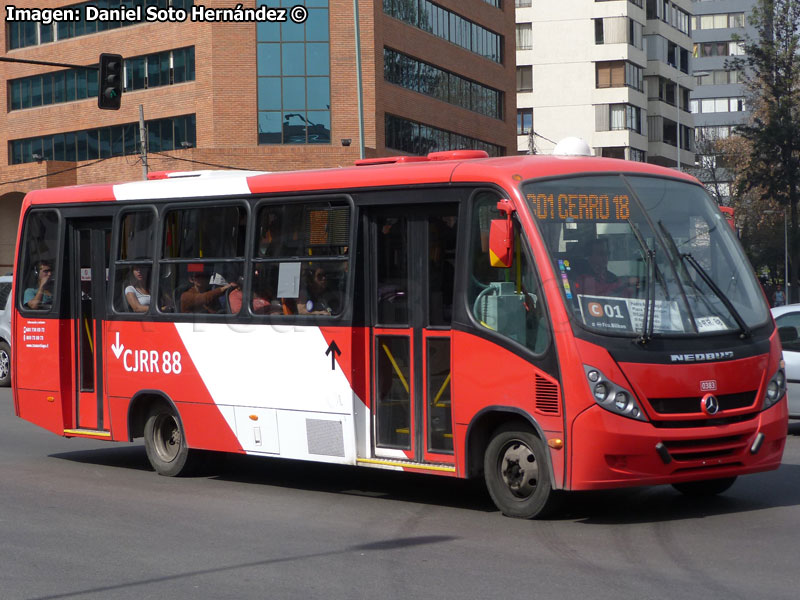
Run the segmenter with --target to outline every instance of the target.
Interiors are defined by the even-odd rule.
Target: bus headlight
[[[629,390],[608,380],[599,370],[588,365],[584,365],[585,374],[595,401],[599,406],[616,414],[641,421],[647,421],[633,393]]]
[[[786,393],[786,378],[783,368],[779,368],[775,374],[770,380],[767,385],[763,403],[763,409],[767,409],[777,403]]]
[[[594,385],[594,397],[598,402],[602,402],[606,400],[608,396],[608,388],[606,384],[601,382]]]

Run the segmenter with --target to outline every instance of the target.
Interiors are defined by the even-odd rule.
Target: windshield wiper
[[[730,300],[708,274],[699,262],[689,253],[680,254],[681,259],[693,267],[703,280],[719,298],[736,322],[740,329],[741,337],[750,337],[752,332]]]
[[[701,278],[721,301],[736,322],[740,329],[741,337],[750,337],[751,333],[750,329],[733,304],[727,296],[712,279],[701,264],[693,257],[691,253],[681,253],[678,248],[673,237],[660,220],[659,227],[663,236],[667,241],[671,249],[680,261],[679,265],[685,268],[685,264],[689,264],[698,273]],[[697,287],[687,273],[687,279],[693,285],[700,295],[700,298],[708,305],[705,295]],[[690,319],[697,329],[695,318],[690,309],[689,310]],[[678,280],[679,286],[681,280],[679,276]]]
[[[629,217],[628,222],[635,237],[641,248],[647,268],[646,295],[643,317],[642,332],[637,341],[642,344],[646,344],[652,337],[654,326],[656,270],[655,259],[655,251],[650,249],[636,224]]]
[[[693,312],[690,305],[686,291],[683,286],[681,274],[677,272],[674,264],[677,258],[678,266],[682,271],[686,271],[685,267],[681,259],[681,254],[673,237],[660,219],[658,225],[661,231],[663,237],[667,242],[668,247],[673,256],[671,263],[673,272],[676,278],[676,284],[682,295],[689,319],[689,322],[694,330],[694,333],[699,333]],[[686,272],[686,279],[696,288],[695,284]]]

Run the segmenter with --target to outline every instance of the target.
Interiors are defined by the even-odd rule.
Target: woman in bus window
[[[132,268],[127,281],[128,285],[124,289],[126,300],[128,305],[133,312],[143,313],[148,311],[150,303],[150,285],[149,280],[150,270],[149,266],[143,265],[135,265]]]

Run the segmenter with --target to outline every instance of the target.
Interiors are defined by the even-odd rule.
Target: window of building
[[[501,91],[478,83],[391,49],[384,48],[384,77],[386,81],[493,118],[502,119],[504,96]]]
[[[745,26],[745,17],[743,12],[735,13],[722,13],[707,15],[699,15],[692,18],[692,25],[694,29],[705,30],[713,29],[740,28]]]
[[[523,108],[517,110],[517,135],[527,135],[531,133],[533,129],[533,108]]]
[[[330,144],[331,116],[329,15],[328,0],[319,0],[308,7],[308,18],[304,23],[284,22],[265,22],[257,24],[258,114],[258,144]]]
[[[621,159],[625,159],[625,147],[603,147],[601,153],[602,157],[611,158]]]
[[[625,61],[602,61],[596,63],[596,88],[623,87],[630,87],[639,91],[643,91],[644,87],[643,78],[643,69],[635,64]]]
[[[48,135],[10,141],[11,160],[9,164],[19,164],[42,160],[81,161],[135,154],[139,153],[139,127],[137,122],[109,127]],[[193,114],[145,122],[148,133],[149,152],[179,149],[184,147],[183,142],[191,146],[196,146],[196,118]]]
[[[532,92],[532,66],[518,66],[516,69],[516,92]]]
[[[55,42],[132,25],[136,25],[141,22],[127,20],[123,21],[102,21],[86,18],[86,7],[90,5],[102,8],[115,8],[121,6],[125,8],[141,7],[142,15],[146,6],[154,6],[162,8],[172,7],[189,11],[194,4],[194,0],[94,0],[61,7],[71,11],[77,18],[73,20],[65,20],[55,24],[46,25],[38,22],[24,21],[12,22],[8,24],[8,49],[14,49]]]
[[[16,110],[96,97],[98,92],[97,69],[84,68],[58,71],[9,81],[10,99],[10,110]],[[195,79],[194,46],[136,58],[125,59],[123,64],[125,87],[125,91],[129,91],[190,81]]]
[[[629,160],[640,162],[647,162],[646,157],[646,152],[635,148],[629,148]]]
[[[495,62],[502,63],[502,55],[503,37],[467,19],[428,0],[383,0],[383,10],[385,14],[398,19],[410,25],[421,29]]]
[[[505,148],[485,141],[434,127],[386,113],[385,122],[385,147],[416,155],[425,155],[431,152],[458,149],[467,149],[484,150],[491,156],[505,156]]]
[[[704,114],[724,112],[742,112],[747,110],[744,97],[724,97],[722,98],[706,98],[691,101],[690,105],[692,113],[700,113]]]
[[[638,133],[642,133],[642,115],[641,108],[635,106],[624,104],[615,104],[611,105],[607,105],[608,116],[607,120],[608,126],[604,129],[598,129],[598,131],[607,130],[630,130]]]
[[[695,55],[704,57],[717,56],[732,56],[744,54],[744,44],[740,41],[718,41],[714,42],[706,42],[695,44]]]
[[[607,17],[594,19],[595,35],[595,44],[629,44],[639,49],[643,49],[643,25],[636,21],[627,17]]]
[[[528,50],[532,49],[532,23],[516,23],[516,50]]]
[[[531,0],[515,0],[515,7],[517,8],[521,8],[530,7],[533,5],[532,4]]]

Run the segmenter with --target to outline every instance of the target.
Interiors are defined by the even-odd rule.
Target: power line
[[[10,181],[0,181],[0,185],[8,185],[31,181],[76,170],[97,164],[113,157],[106,157],[84,164],[49,173],[42,175]]]
[[[247,171],[252,171],[253,169],[212,163],[189,159],[179,157],[158,152],[151,151],[150,154],[175,160],[180,161],[208,166],[218,167],[224,169],[238,170]]]

